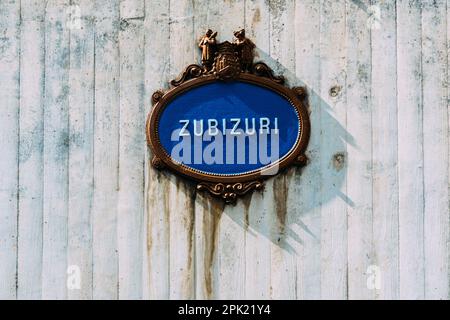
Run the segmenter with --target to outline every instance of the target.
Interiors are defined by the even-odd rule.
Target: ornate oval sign
[[[215,34],[209,31],[201,40],[205,43],[207,37],[212,38],[208,54],[215,56],[208,61],[208,55],[202,54],[202,66],[194,65],[188,66],[180,78],[171,82],[174,87],[165,93],[158,91],[152,97],[154,107],[147,121],[147,137],[154,154],[152,164],[159,169],[166,168],[198,182],[197,189],[210,191],[214,195],[221,197],[227,202],[233,202],[237,196],[262,187],[262,180],[276,174],[290,164],[306,164],[305,150],[309,139],[309,118],[303,101],[306,95],[304,88],[289,89],[283,85],[283,77],[275,77],[269,67],[263,63],[255,63],[247,61],[253,50],[253,45],[248,39],[237,36],[237,40],[232,44],[228,42],[215,44]],[[239,40],[248,47],[240,47]]]

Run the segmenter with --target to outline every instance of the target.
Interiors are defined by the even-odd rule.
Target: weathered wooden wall
[[[0,0],[0,298],[112,299],[121,298],[223,298],[348,299],[449,298],[449,144],[448,65],[450,13],[446,0],[405,1],[333,0],[241,0],[231,1],[181,0]],[[236,206],[225,206],[203,194],[196,194],[192,185],[169,174],[156,172],[148,166],[149,152],[145,143],[144,125],[152,91],[163,87],[187,65],[200,59],[195,39],[208,27],[218,31],[220,40],[232,39],[232,31],[242,26],[257,45],[259,58],[287,77],[290,85],[307,85],[310,96],[312,135],[308,153],[311,162],[304,170],[294,169],[267,182],[265,191],[239,201]],[[381,285],[375,289],[373,279],[379,279]]]

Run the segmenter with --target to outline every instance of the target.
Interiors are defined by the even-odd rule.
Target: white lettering
[[[230,134],[234,135],[238,135],[242,132],[236,132],[237,129],[240,123],[241,119],[237,118],[233,118],[229,120],[232,122],[234,122],[234,125],[230,133]]]
[[[180,133],[179,135],[182,136],[188,136],[190,135],[187,129],[186,131],[187,126],[188,127],[190,121],[188,120],[180,120],[179,122],[185,125],[181,128]]]

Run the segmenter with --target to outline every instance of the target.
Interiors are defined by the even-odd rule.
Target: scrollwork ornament
[[[262,190],[264,184],[260,181],[253,181],[249,182],[225,183],[218,183],[202,182],[197,185],[197,191],[206,191],[210,192],[214,196],[222,198],[226,203],[235,203],[237,196],[242,196],[253,190]]]

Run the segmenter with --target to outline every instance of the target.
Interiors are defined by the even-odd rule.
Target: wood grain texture
[[[378,299],[399,299],[399,231],[398,198],[399,194],[398,183],[398,147],[397,90],[397,72],[396,5],[391,2],[380,5],[380,15],[384,18],[372,31],[371,37],[372,45],[372,83],[371,88],[372,110],[372,140],[373,214],[373,236],[375,256],[375,265],[379,267],[380,287],[375,293]]]
[[[14,299],[16,295],[16,280],[17,258],[18,249],[17,244],[18,185],[19,131],[20,81],[20,68],[19,64],[20,44],[19,38],[20,30],[20,4],[15,1],[3,1],[0,5],[0,29],[2,35],[0,41],[0,92],[2,109],[0,113],[0,130],[1,138],[0,147],[4,151],[0,158],[0,259],[1,263],[0,272],[0,299]]]
[[[68,204],[69,196],[68,191],[69,175],[68,168],[70,137],[69,130],[69,103],[70,33],[67,27],[68,18],[66,12],[70,1],[49,1],[46,6],[45,29],[45,63],[44,134],[43,160],[44,158],[43,177],[44,190],[43,197],[43,248],[42,299],[67,299],[66,277],[68,250]]]
[[[252,194],[250,203],[245,201],[244,213],[245,243],[245,292],[246,298],[251,297],[258,299],[270,299],[271,273],[271,244],[270,229],[271,219],[270,215],[272,203],[270,199],[273,199],[273,190],[272,185],[269,181],[270,184],[266,185],[263,191]],[[257,56],[257,60],[265,61],[273,67],[273,60],[269,58],[270,44],[270,7],[262,0],[246,1],[245,14],[245,27],[249,36],[256,45],[255,51]]]
[[[290,193],[294,199],[298,198],[296,210],[297,218],[292,227],[292,237],[295,241],[293,246],[297,252],[297,299],[319,299],[321,295],[321,286],[320,267],[321,254],[320,241],[321,222],[320,211],[320,192],[322,180],[319,157],[321,134],[320,107],[320,38],[316,36],[320,31],[320,1],[296,1],[295,30],[295,64],[296,78],[307,88],[310,113],[310,120],[313,127],[307,153],[309,164],[298,173],[297,178],[294,182]]]
[[[400,298],[407,299],[424,299],[424,294],[424,195],[423,148],[423,96],[422,57],[421,53],[422,47],[422,10],[420,1],[397,1],[397,68],[398,140],[399,209]]]
[[[119,153],[119,181],[118,204],[118,247],[119,269],[119,299],[142,299],[142,274],[143,262],[142,258],[144,207],[144,170],[146,146],[144,132],[144,122],[145,116],[143,96],[144,80],[144,27],[143,20],[138,18],[144,16],[144,12],[133,8],[134,14],[131,19],[129,15],[123,16],[129,7],[143,8],[142,1],[129,1],[121,3],[121,26],[119,34],[120,68],[120,94]]]
[[[69,151],[69,170],[68,175],[69,179],[68,220],[68,255],[67,259],[68,269],[68,299],[92,299],[92,277],[93,273],[92,246],[92,212],[94,181],[94,111],[94,83],[95,79],[94,66],[94,39],[93,2],[81,0],[72,2],[69,10],[71,14],[70,31],[70,50],[69,89],[69,134],[70,138]],[[76,283],[78,276],[80,283]]]
[[[271,251],[271,292],[270,297],[273,299],[296,299],[296,265],[295,252],[290,244],[291,239],[289,233],[291,225],[296,219],[299,212],[295,210],[297,203],[298,197],[293,195],[291,186],[295,184],[296,171],[295,168],[289,168],[287,172],[280,176],[274,177],[267,190],[273,192],[273,199],[270,203],[269,210],[275,213],[268,216],[271,220],[270,231],[270,236],[272,240]],[[285,1],[269,1],[269,8],[270,17],[269,30],[269,53],[271,58],[275,60],[276,65],[274,69],[276,73],[283,74],[285,70],[293,70],[285,75],[288,85],[293,86],[297,85],[295,75],[292,71],[295,71],[295,46],[292,45],[292,38],[290,35],[295,34],[295,26],[294,22],[295,12],[295,2],[290,0]]]
[[[233,206],[224,206],[220,204],[211,203],[210,208],[213,209],[204,213],[212,216],[213,222],[216,222],[216,228],[210,228],[206,227],[203,231],[205,235],[212,233],[213,236],[211,245],[213,249],[211,258],[212,264],[211,276],[212,280],[216,279],[216,285],[212,286],[213,294],[210,298],[223,299],[245,299],[245,228],[244,224],[245,216],[245,202],[240,202]],[[209,18],[208,26],[218,32],[219,41],[232,41],[233,37],[233,31],[238,30],[244,26],[245,18],[245,1],[211,1],[206,8],[212,14],[208,14]],[[229,19],[223,21],[220,16],[224,10],[229,14]],[[209,195],[203,193],[202,197],[209,198]]]
[[[422,49],[423,115],[424,193],[424,266],[425,270],[424,281],[425,299],[447,299],[449,295],[449,262],[448,249],[449,231],[448,226],[449,220],[448,183],[449,179],[448,172],[448,133],[449,121],[446,108],[448,104],[447,93],[447,50],[445,1],[432,2],[427,0],[423,5],[422,22]]]
[[[169,217],[169,181],[164,173],[154,170],[147,160],[146,167],[147,171],[146,176],[146,224],[145,259],[144,259],[146,286],[143,297],[150,299],[169,299],[169,234],[170,230]],[[145,111],[149,113],[151,106],[151,94],[157,90],[167,88],[168,84],[170,58],[165,49],[169,46],[170,35],[169,24],[169,1],[158,1],[148,0],[145,4],[145,63]],[[150,153],[147,158],[151,157]]]
[[[117,237],[118,193],[119,183],[118,179],[119,161],[119,136],[120,102],[119,94],[120,84],[119,45],[118,41],[120,21],[119,16],[119,1],[109,1],[97,0],[94,7],[95,17],[95,97],[94,146],[94,190],[92,214],[93,242],[93,299],[118,299],[118,250]]]
[[[346,1],[330,1],[326,0],[321,2],[320,49],[321,58],[320,63],[320,93],[322,100],[320,104],[321,137],[320,146],[320,162],[322,175],[321,192],[321,297],[329,299],[348,299],[347,242],[347,206],[352,200],[347,195],[347,184],[345,180],[347,168],[347,144],[353,142],[346,130],[346,98],[347,94],[346,89],[347,74],[346,69],[346,53],[347,47],[352,45],[347,42],[346,33]]]
[[[17,299],[41,299],[42,258],[43,234],[42,236],[43,218],[43,143],[44,135],[43,130],[45,62],[45,42],[44,32],[45,2],[22,1],[21,16],[22,24],[20,42],[21,51],[20,64],[20,130],[19,153],[19,186],[18,244],[17,287]]]
[[[194,241],[195,219],[194,203],[195,187],[193,184],[170,174],[168,177],[169,181],[169,198],[169,286],[170,290],[169,295],[169,299],[193,299],[195,296],[194,254],[195,250]],[[195,56],[194,51],[197,50],[193,28],[193,2],[189,0],[181,0],[174,3],[169,7],[170,20],[169,31],[170,29],[169,45],[166,49],[169,55],[169,79],[174,79],[182,71],[184,67],[191,63]]]
[[[0,2],[0,145],[3,151],[0,160],[0,299],[311,299],[449,299],[450,218],[449,213],[449,110],[448,105],[449,1],[283,0],[70,0],[7,0]],[[267,182],[264,190],[239,199],[235,206],[226,205],[204,193],[197,193],[193,183],[150,167],[151,151],[146,145],[144,127],[154,90],[169,88],[169,82],[188,64],[200,62],[199,38],[209,27],[218,33],[218,41],[233,40],[233,31],[243,27],[256,46],[256,60],[262,60],[287,79],[289,86],[306,85],[312,127],[307,168],[292,168]]]
[[[357,3],[348,3],[346,9],[346,24],[347,43],[352,43],[347,48],[346,58],[347,62],[346,70],[347,80],[345,89],[347,97],[347,125],[346,130],[348,135],[354,137],[354,143],[347,146],[347,197],[352,200],[347,202],[348,228],[348,299],[372,299],[375,291],[368,288],[366,270],[375,263],[372,244],[373,238],[372,225],[373,221],[372,212],[373,196],[372,183],[372,122],[371,85],[371,29],[367,25],[370,1],[361,1]]]

